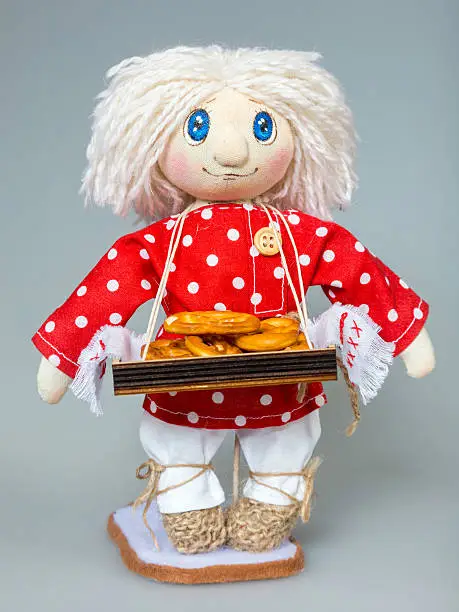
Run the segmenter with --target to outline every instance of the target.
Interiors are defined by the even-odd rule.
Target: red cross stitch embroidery
[[[355,349],[357,349],[359,345],[359,343],[356,343],[350,336],[348,339],[348,343]]]
[[[352,354],[354,353],[349,352],[347,356],[347,362],[350,368],[351,367],[352,369],[353,365],[353,362],[356,356],[356,355]]]
[[[360,338],[360,333],[358,332],[363,332],[363,329],[358,326],[355,320],[353,320],[354,325],[351,329],[356,332],[357,338]]]

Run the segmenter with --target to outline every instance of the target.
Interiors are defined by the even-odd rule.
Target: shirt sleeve
[[[327,223],[325,227],[319,228],[316,238],[322,241],[313,278],[312,285],[320,285],[332,303],[337,302],[361,307],[381,328],[380,335],[386,341],[395,343],[394,357],[398,355],[409,346],[419,333],[425,323],[429,310],[428,304],[420,297],[396,274],[357,240],[349,231],[334,223]]]
[[[97,264],[65,302],[50,315],[32,338],[34,345],[53,365],[70,377],[74,378],[78,368],[78,359],[81,352],[90,342],[95,333],[105,325],[124,325],[141,305],[155,296],[158,285],[158,279],[151,260],[153,246],[146,242],[142,233],[135,233],[120,238],[104,255]]]

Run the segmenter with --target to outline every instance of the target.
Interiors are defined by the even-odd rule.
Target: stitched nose
[[[221,135],[215,147],[213,157],[216,162],[222,166],[229,167],[242,167],[247,163],[249,155],[248,144],[244,136],[234,129],[228,127]]]

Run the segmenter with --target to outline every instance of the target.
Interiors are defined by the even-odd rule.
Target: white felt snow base
[[[301,547],[293,540],[287,540],[277,549],[264,553],[250,553],[238,551],[225,547],[213,552],[189,555],[178,553],[168,540],[157,506],[154,502],[148,513],[149,523],[155,533],[161,550],[157,552],[142,519],[143,505],[133,512],[131,504],[116,511],[110,516],[108,523],[108,533],[119,549],[124,563],[131,570],[141,575],[163,582],[189,584],[229,582],[278,578],[298,574],[304,567],[304,557]]]

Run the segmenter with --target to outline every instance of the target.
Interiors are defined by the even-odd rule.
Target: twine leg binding
[[[289,537],[300,515],[303,522],[307,522],[310,516],[314,477],[321,460],[315,457],[301,470],[297,472],[250,472],[251,479],[258,484],[282,494],[288,499],[290,503],[283,505],[262,502],[246,497],[240,499],[229,508],[227,516],[227,542],[229,546],[236,550],[246,551],[255,553],[266,552],[274,549],[281,545],[284,540]],[[277,476],[301,476],[306,484],[303,498],[299,500],[282,489],[262,481],[258,478],[273,477]]]
[[[299,514],[303,522],[307,523],[310,518],[312,502],[312,498],[314,493],[314,479],[318,469],[323,460],[318,457],[313,457],[303,469],[297,472],[257,472],[249,471],[249,475],[255,483],[280,493],[289,499],[293,505],[297,505],[299,509]],[[298,476],[303,477],[305,485],[305,490],[303,498],[300,502],[297,498],[280,488],[258,480],[259,478],[272,477],[278,476]]]
[[[159,545],[153,529],[149,525],[147,517],[148,511],[153,501],[160,495],[182,486],[194,480],[202,475],[206,472],[214,469],[212,464],[161,464],[153,459],[149,459],[138,467],[136,471],[136,477],[141,480],[148,480],[147,484],[144,490],[133,503],[133,511],[137,510],[140,504],[145,503],[144,509],[142,514],[144,524],[150,533],[156,549],[160,551]],[[169,468],[195,468],[201,470],[184,481],[183,481],[160,490],[159,487],[159,481],[162,473]]]

